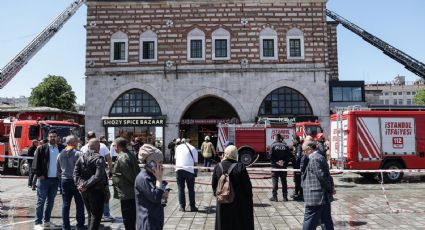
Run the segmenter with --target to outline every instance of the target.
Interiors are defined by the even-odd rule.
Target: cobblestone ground
[[[387,205],[381,186],[377,181],[364,179],[355,174],[334,175],[337,192],[336,201],[332,203],[332,215],[336,229],[425,229],[425,201],[423,197],[425,186],[425,175],[407,175],[402,183],[389,185],[385,185],[390,206]],[[254,188],[255,229],[301,229],[303,218],[303,203],[294,201],[284,202],[270,202],[268,199],[271,194],[271,181],[266,174],[250,174]],[[209,184],[210,178],[210,173],[204,172],[197,178],[196,193],[196,202],[199,208],[199,212],[178,212],[177,186],[172,172],[168,172],[167,177],[170,181],[170,187],[174,189],[171,193],[165,212],[165,229],[213,229],[215,220],[215,201]],[[34,216],[36,193],[27,187],[25,178],[9,176],[2,176],[0,180],[0,229],[32,229]],[[112,214],[116,219],[112,222],[102,222],[104,229],[124,229],[121,218],[119,202],[112,198],[110,206]],[[61,224],[61,197],[58,193],[52,215],[52,221],[57,224]],[[289,186],[293,187],[292,178],[288,178]],[[71,224],[75,224],[75,219],[71,218]],[[71,211],[71,217],[75,212]]]

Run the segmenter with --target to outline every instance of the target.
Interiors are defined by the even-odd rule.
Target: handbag
[[[194,163],[194,166],[196,166],[193,155],[188,145],[185,143],[185,144],[188,149]],[[197,177],[198,173],[198,169],[196,168],[194,168],[194,177]]]

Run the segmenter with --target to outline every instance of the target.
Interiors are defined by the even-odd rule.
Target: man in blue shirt
[[[51,213],[53,208],[54,202],[55,197],[57,193],[59,181],[57,175],[57,158],[62,148],[57,145],[57,130],[49,130],[48,137],[48,143],[41,145],[43,146],[38,147],[35,153],[33,165],[35,173],[37,177],[37,200],[35,226],[36,229],[41,228],[46,228],[56,226],[50,222]],[[46,202],[47,198],[47,203],[46,210],[44,210],[44,206]],[[43,211],[45,215],[43,219]]]

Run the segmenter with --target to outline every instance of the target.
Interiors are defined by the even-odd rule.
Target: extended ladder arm
[[[0,89],[4,87],[23,67],[34,56],[63,26],[76,12],[85,1],[86,0],[74,0],[72,4],[65,9],[57,18],[40,33],[19,53],[4,67],[1,69],[0,76]]]
[[[422,78],[425,79],[425,64],[394,47],[384,41],[373,35],[339,15],[327,9],[326,8],[326,13],[329,17],[342,24],[346,28],[363,38],[363,39],[379,49],[383,51],[383,53],[405,66],[405,68]]]

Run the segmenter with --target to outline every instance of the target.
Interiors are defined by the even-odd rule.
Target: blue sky
[[[402,1],[390,0],[329,0],[327,7],[371,33],[419,60],[425,63],[425,0],[406,0]],[[77,103],[84,103],[85,30],[83,26],[86,22],[86,6],[82,6],[79,10],[49,42],[15,77],[7,86],[0,90],[0,97],[10,97],[29,96],[32,88],[39,84],[46,75],[51,74],[64,76],[71,85],[77,96]],[[2,0],[0,11],[0,63],[1,69],[46,26],[70,4],[73,0]],[[408,81],[414,81],[417,77],[412,73],[408,71],[400,64],[391,59],[356,35],[339,25],[338,32],[339,76],[341,80],[364,80],[368,82],[381,81],[390,81],[398,74],[406,76]]]

